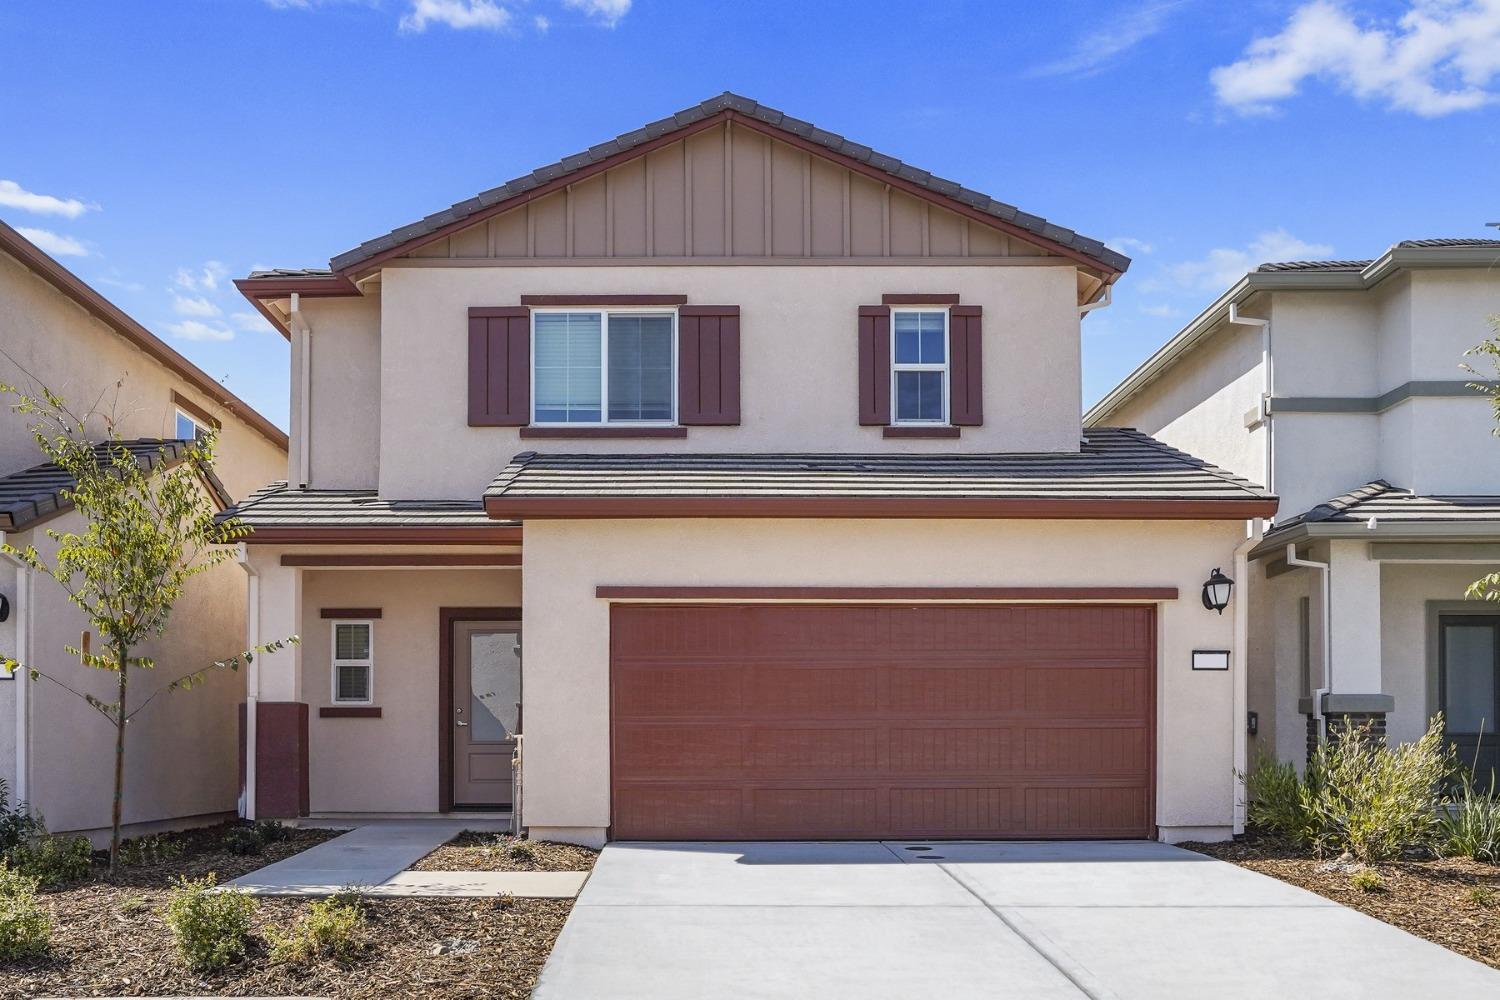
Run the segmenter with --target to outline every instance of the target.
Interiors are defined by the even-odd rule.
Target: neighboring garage
[[[1148,605],[717,604],[616,605],[611,609],[612,835],[615,839],[1140,838],[1153,836],[1155,608]]]

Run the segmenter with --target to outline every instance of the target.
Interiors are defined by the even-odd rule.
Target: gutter
[[[29,770],[29,707],[30,677],[24,669],[11,679],[15,685],[15,710],[14,727],[16,779],[14,800],[17,804],[27,802],[30,797]],[[22,665],[28,665],[31,660],[33,575],[31,569],[15,557],[5,553],[0,553],[4,560],[14,566],[16,583],[14,609],[16,646],[15,657]],[[0,530],[0,545],[6,541],[6,533]]]
[[[260,656],[252,657],[246,667],[245,763],[245,785],[239,811],[241,817],[247,820],[256,820],[256,773],[257,721],[260,686]],[[253,650],[259,643],[260,578],[250,561],[246,545],[241,541],[236,547],[236,560],[247,574],[246,648]]]
[[[1332,652],[1330,564],[1297,557],[1295,543],[1287,543],[1285,552],[1287,565],[1318,570],[1321,577],[1321,619],[1323,654],[1322,686],[1310,692],[1312,699],[1312,716],[1316,720],[1320,743],[1327,740],[1327,720],[1323,713],[1323,698],[1331,691],[1333,662]]]

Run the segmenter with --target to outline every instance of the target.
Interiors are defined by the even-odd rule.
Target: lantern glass
[[[1233,585],[1233,581],[1222,573],[1217,567],[1203,586],[1203,601],[1205,608],[1216,611],[1221,614],[1230,601]]]

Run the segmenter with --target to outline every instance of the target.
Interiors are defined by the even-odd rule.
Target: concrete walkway
[[[864,843],[612,844],[605,848],[541,976],[534,1000],[598,998],[902,998],[921,997],[1134,1000],[1311,997],[1328,1000],[1500,997],[1500,973],[1298,888],[1211,858],[1155,843]]]
[[[347,833],[225,884],[258,896],[327,896],[347,887],[357,887],[364,895],[388,897],[498,897],[505,894],[529,898],[573,898],[588,877],[585,872],[429,872],[409,870],[412,865],[463,831],[481,826],[469,820],[375,820],[358,826]]]

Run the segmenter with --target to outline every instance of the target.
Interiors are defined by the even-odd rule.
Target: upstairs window
[[[208,428],[182,409],[178,408],[175,412],[175,438],[179,440],[203,440],[209,433]]]
[[[532,378],[533,424],[671,424],[675,418],[675,312],[533,310]]]
[[[892,335],[892,413],[896,424],[944,424],[948,422],[948,311],[896,310],[891,311]]]
[[[369,621],[334,621],[333,626],[333,679],[332,699],[336,703],[373,704],[373,648],[372,643],[373,623]]]

